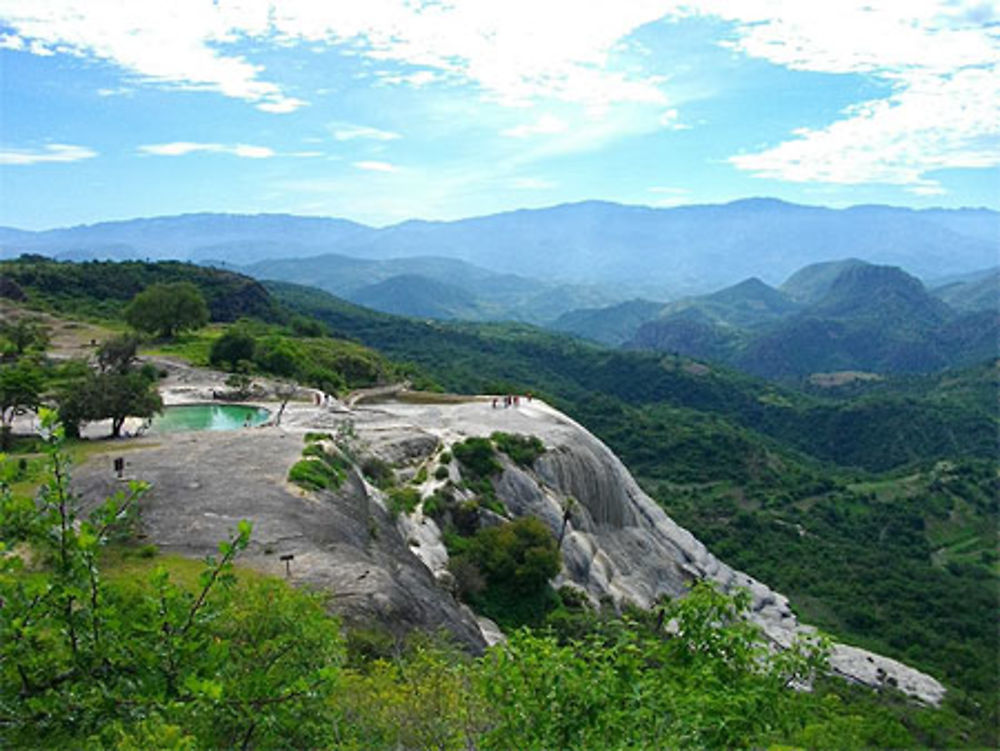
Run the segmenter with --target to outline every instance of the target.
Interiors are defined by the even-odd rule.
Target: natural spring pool
[[[270,410],[252,405],[214,404],[192,404],[165,407],[162,414],[154,417],[148,433],[152,434],[173,432],[210,430],[215,431],[236,429],[260,425],[270,419]]]

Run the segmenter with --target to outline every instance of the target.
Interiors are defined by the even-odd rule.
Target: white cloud
[[[336,140],[341,141],[347,141],[359,139],[381,141],[389,141],[399,139],[401,136],[397,133],[368,126],[344,122],[334,122],[328,126]]]
[[[23,40],[16,35],[10,34],[0,35],[0,49],[19,50],[23,50],[26,46]]]
[[[731,156],[730,163],[759,177],[792,181],[843,184],[876,183],[897,184],[924,196],[943,191],[927,173],[944,168],[1000,166],[1000,38],[994,5],[975,2],[856,0],[824,4],[779,0],[744,0],[738,4],[717,0],[700,0],[695,11],[718,16],[734,23],[734,37],[725,43],[731,50],[795,70],[841,74],[865,74],[891,87],[885,98],[858,103],[844,110],[841,118],[823,128],[799,128],[789,140],[753,153]]]
[[[159,156],[182,156],[193,153],[203,152],[228,154],[243,158],[260,159],[278,156],[271,148],[244,144],[231,144],[188,142],[180,141],[160,144],[142,145],[137,148],[140,153]]]
[[[215,91],[229,97],[246,100],[269,112],[290,112],[305,102],[288,95],[276,84],[259,78],[264,69],[237,55],[223,53],[224,47],[243,38],[257,38],[269,33],[268,4],[254,0],[222,0],[215,4],[198,0],[172,0],[168,2],[112,2],[108,0],[48,0],[26,3],[21,0],[0,0],[0,19],[21,39],[29,42],[29,51],[34,54],[66,53],[113,63],[141,80],[180,88]]]
[[[553,188],[557,186],[556,182],[547,179],[534,177],[520,177],[511,179],[509,184],[513,188],[521,190],[544,190]]]
[[[691,126],[679,121],[679,111],[675,108],[671,108],[661,114],[658,121],[660,126],[668,130],[678,131],[691,129]]]
[[[396,166],[390,163],[381,161],[357,161],[352,163],[354,167],[361,170],[370,171],[390,173],[399,170]]]
[[[539,135],[550,135],[562,133],[568,130],[569,126],[567,122],[550,114],[543,114],[535,123],[524,124],[502,131],[500,135],[516,138],[524,138]]]
[[[571,0],[449,0],[435,3],[410,0],[322,3],[311,0],[177,0],[155,3],[102,0],[0,0],[0,15],[7,32],[0,37],[0,47],[35,54],[72,54],[117,65],[134,81],[217,93],[246,101],[268,113],[291,113],[306,104],[242,50],[277,45],[321,50],[333,47],[363,60],[377,83],[405,86],[471,84],[485,97],[508,106],[526,107],[543,102],[579,104],[590,116],[604,117],[612,108],[627,114],[610,120],[611,138],[634,132],[658,117],[661,129],[686,128],[666,92],[666,82],[643,68],[654,56],[634,42],[633,32],[659,20],[707,16],[726,23],[724,45],[737,55],[760,59],[796,71],[864,75],[890,88],[884,99],[858,103],[829,125],[794,132],[782,143],[731,157],[733,166],[760,176],[785,180],[842,183],[885,182],[928,190],[933,184],[927,173],[944,168],[1000,165],[1000,27],[996,2],[962,0],[840,0],[831,4],[790,0]],[[549,132],[541,122],[512,127],[504,134],[517,138]],[[350,137],[388,140],[389,131],[363,130]],[[590,128],[604,138],[604,125]],[[576,136],[576,121],[565,137]]]
[[[29,165],[41,163],[61,163],[74,162],[96,157],[98,152],[86,147],[66,144],[49,144],[39,149],[0,149],[0,164],[9,165]]]
[[[511,105],[549,97],[603,108],[617,102],[665,103],[658,79],[614,70],[612,60],[622,38],[662,16],[673,3],[662,0],[589,0],[583,13],[576,0],[507,0],[503,3],[463,0],[445,3],[418,3],[411,0],[373,0],[363,3],[321,3],[311,0],[172,0],[168,3],[114,2],[107,0],[0,0],[0,16],[22,46],[28,39],[35,54],[66,52],[87,58],[108,61],[143,80],[164,85],[212,91],[251,102],[266,112],[291,112],[306,103],[265,78],[265,70],[234,50],[243,41],[316,47],[337,46],[372,60],[400,64],[418,69],[381,75],[383,82],[418,87],[444,79],[471,82],[491,97]]]

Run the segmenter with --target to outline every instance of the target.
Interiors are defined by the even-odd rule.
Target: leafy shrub
[[[302,452],[304,459],[293,465],[289,472],[289,480],[308,490],[338,489],[345,480],[349,465],[344,458],[338,454],[328,452],[319,442],[309,442]]]
[[[233,369],[241,362],[253,361],[256,345],[256,339],[245,326],[234,325],[213,342],[210,350],[209,359],[210,364],[217,367],[224,366]]]
[[[502,468],[496,459],[493,446],[489,439],[476,437],[467,438],[464,442],[455,444],[452,448],[453,454],[462,466],[464,472],[472,479],[487,479],[500,472]]]
[[[449,476],[449,471],[447,467],[443,466],[439,466],[435,471],[434,475],[435,479],[440,480],[446,480]]]
[[[452,460],[452,456],[451,452],[447,451],[443,451],[439,457],[439,462],[443,465],[449,464]]]
[[[420,502],[420,492],[415,488],[411,487],[391,488],[388,494],[388,502],[390,514],[394,517],[403,512],[409,514],[413,513]]]
[[[421,466],[412,479],[412,483],[416,485],[420,485],[427,481],[428,473],[426,465]]]
[[[370,456],[365,458],[361,464],[361,470],[365,477],[373,484],[380,489],[385,490],[393,486],[395,482],[395,477],[391,465],[387,462],[377,457]]]
[[[544,444],[535,436],[518,435],[501,432],[495,432],[490,436],[497,448],[506,454],[513,461],[521,467],[531,467],[540,455],[545,452]]]
[[[340,479],[337,472],[331,468],[323,461],[314,459],[304,459],[295,463],[289,471],[288,480],[308,490],[323,490],[328,488],[332,485],[339,486]]]

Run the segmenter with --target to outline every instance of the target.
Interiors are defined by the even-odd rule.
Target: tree
[[[48,343],[49,338],[48,329],[37,319],[22,317],[15,321],[6,323],[0,326],[0,335],[9,342],[12,353],[16,358],[20,358],[25,352],[31,349],[44,350]]]
[[[16,364],[0,367],[0,448],[6,450],[10,448],[10,442],[14,418],[38,407],[42,388],[42,372],[28,359],[21,359]]]
[[[256,343],[255,337],[245,328],[239,324],[231,327],[221,336],[212,343],[209,360],[213,366],[223,366],[235,370],[241,361],[251,362],[254,358]]]
[[[163,410],[163,403],[154,383],[141,372],[132,371],[125,373],[114,372],[93,373],[81,382],[65,392],[60,403],[60,419],[77,426],[81,422],[108,419],[112,421],[112,437],[118,437],[126,417],[149,418]]]
[[[209,311],[203,295],[195,285],[189,282],[175,282],[164,284],[154,284],[137,294],[125,309],[124,316],[127,323],[138,331],[159,335],[164,338],[171,338],[180,331],[200,328],[209,322]]]
[[[60,448],[61,432],[50,414],[43,414],[43,425],[51,437],[47,449],[51,472],[36,500],[14,497],[7,487],[0,487],[0,678],[0,739],[10,748],[333,748],[334,719],[331,695],[344,656],[338,623],[326,615],[318,597],[295,591],[280,581],[237,583],[233,562],[250,541],[251,525],[243,520],[207,563],[196,583],[186,587],[173,583],[165,566],[158,566],[147,580],[116,584],[102,577],[99,552],[115,536],[126,535],[146,486],[135,482],[84,518],[78,500],[69,490],[68,463]],[[24,572],[30,555],[31,572]]]
[[[97,350],[98,365],[102,373],[116,373],[123,374],[128,372],[136,361],[139,338],[134,334],[125,334],[105,340]]]

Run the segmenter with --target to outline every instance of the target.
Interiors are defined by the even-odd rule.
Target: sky
[[[378,227],[411,218],[444,220],[591,199],[664,207],[767,195],[798,203],[833,206],[875,203],[917,207],[1000,206],[1000,2],[949,0],[501,0],[0,0],[0,226],[35,229],[186,212],[281,213],[343,217]]]

